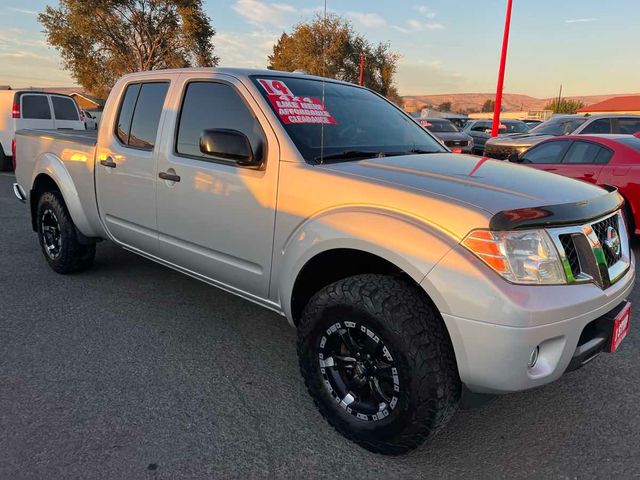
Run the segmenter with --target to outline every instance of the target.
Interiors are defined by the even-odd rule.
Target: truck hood
[[[513,147],[524,146],[530,146],[552,137],[551,135],[526,133],[524,134],[514,134],[503,136],[501,136],[487,140],[486,145],[515,146]]]
[[[493,215],[505,210],[580,202],[608,194],[605,190],[587,183],[513,163],[467,155],[443,153],[414,155],[378,158],[321,165],[320,168],[338,175],[351,175],[370,182],[392,185],[396,188],[408,191],[419,192],[426,196],[446,197],[452,201],[464,205],[473,206]],[[386,203],[392,199],[383,199]]]

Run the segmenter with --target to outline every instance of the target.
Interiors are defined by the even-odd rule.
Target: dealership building
[[[612,113],[621,114],[640,114],[640,95],[633,96],[623,96],[615,97],[593,104],[584,107],[578,110],[577,113],[590,114]]]

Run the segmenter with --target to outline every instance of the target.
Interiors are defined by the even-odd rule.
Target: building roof
[[[578,113],[585,112],[605,112],[628,111],[640,111],[640,95],[634,96],[623,96],[611,98],[582,108],[577,111]]]

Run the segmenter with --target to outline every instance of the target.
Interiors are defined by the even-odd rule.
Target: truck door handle
[[[165,180],[175,182],[180,182],[180,176],[178,175],[166,172],[160,172],[159,174],[159,178]]]
[[[100,161],[100,164],[106,167],[112,168],[116,168],[118,166],[117,165],[109,155],[106,159]]]

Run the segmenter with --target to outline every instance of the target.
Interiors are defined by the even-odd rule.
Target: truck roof
[[[276,70],[247,68],[225,67],[190,67],[192,68],[160,69],[133,73],[124,75],[122,78],[136,77],[136,78],[145,77],[162,77],[168,75],[175,75],[187,73],[217,73],[226,74],[241,78],[247,78],[251,76],[281,76],[295,78],[321,80],[348,85],[354,86],[353,83],[308,74],[299,72],[288,72]]]

